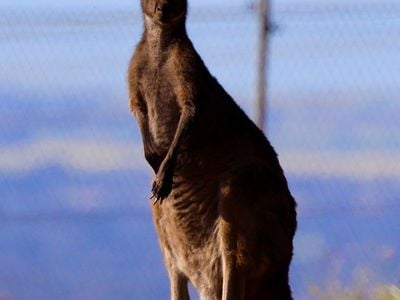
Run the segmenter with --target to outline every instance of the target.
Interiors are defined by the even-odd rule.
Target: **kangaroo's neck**
[[[158,60],[162,54],[166,52],[173,43],[183,39],[187,38],[185,23],[185,19],[174,24],[162,26],[152,20],[152,19],[145,15],[144,20],[144,27],[145,29],[144,34],[148,47],[148,52],[150,56]]]

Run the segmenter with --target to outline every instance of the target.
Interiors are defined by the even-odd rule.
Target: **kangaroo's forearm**
[[[148,120],[146,116],[142,113],[138,112],[140,113],[135,113],[139,128],[141,132],[144,150],[145,157],[148,162],[151,166],[155,173],[156,172],[157,172],[161,164],[162,159],[160,157],[157,153],[158,153],[157,148],[155,145],[154,140],[150,133],[149,128]]]
[[[161,166],[170,165],[173,169],[175,162],[180,146],[187,135],[189,131],[190,125],[195,115],[195,110],[193,105],[188,103],[184,105],[173,140],[163,161]]]
[[[141,133],[144,149],[145,158],[151,166],[156,173],[160,167],[162,160],[158,154],[157,148],[155,145],[154,140],[150,132],[150,128],[149,123],[146,106],[144,104],[143,100],[138,92],[132,92],[131,100],[130,102],[131,110],[135,116],[136,120]]]
[[[181,146],[187,136],[190,129],[191,122],[193,121],[195,114],[194,106],[190,103],[187,103],[182,107],[181,114],[175,134],[167,153],[158,170],[155,182],[153,182],[152,195],[151,200],[153,198],[154,204],[166,198],[172,190],[173,178],[174,171],[175,171],[177,156]]]

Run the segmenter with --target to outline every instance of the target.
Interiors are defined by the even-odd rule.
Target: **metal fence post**
[[[268,61],[269,43],[270,21],[270,0],[258,0],[258,8],[257,8],[259,20],[259,37],[258,70],[257,100],[256,115],[256,120],[257,124],[261,130],[267,130],[267,116],[266,114],[268,102],[267,101],[267,75]]]

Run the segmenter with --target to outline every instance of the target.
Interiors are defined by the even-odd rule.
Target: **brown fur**
[[[187,284],[189,280],[200,293],[201,299],[276,299],[280,300],[291,299],[288,274],[292,253],[292,241],[296,227],[295,202],[290,193],[275,152],[263,134],[235,103],[209,72],[187,36],[185,26],[187,0],[141,0],[144,14],[145,31],[130,63],[129,76],[130,103],[142,133],[146,158],[156,173],[153,189],[153,216],[161,248],[170,277],[171,299],[178,300],[189,299]]]

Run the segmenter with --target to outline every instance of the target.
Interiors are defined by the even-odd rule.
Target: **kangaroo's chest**
[[[180,111],[176,98],[175,89],[168,75],[168,71],[165,66],[156,67],[148,67],[142,79],[142,92],[147,108],[147,115],[150,134],[152,137],[155,144],[160,147],[165,148],[170,144],[173,138],[179,121]]]

